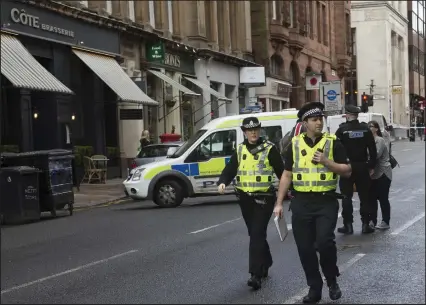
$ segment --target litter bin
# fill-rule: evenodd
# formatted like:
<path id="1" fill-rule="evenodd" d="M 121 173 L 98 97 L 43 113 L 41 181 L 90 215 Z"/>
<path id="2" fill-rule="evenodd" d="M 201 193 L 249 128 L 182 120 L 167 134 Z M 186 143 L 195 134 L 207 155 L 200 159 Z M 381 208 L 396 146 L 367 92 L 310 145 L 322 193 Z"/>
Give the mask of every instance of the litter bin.
<path id="1" fill-rule="evenodd" d="M 0 208 L 2 217 L 4 223 L 15 223 L 29 221 L 40 220 L 39 189 L 39 171 L 38 169 L 25 166 L 19 166 L 17 167 L 8 167 L 0 169 Z"/>
<path id="2" fill-rule="evenodd" d="M 74 158 L 73 152 L 69 150 L 55 149 L 57 150 L 49 150 L 20 153 L 3 153 L 3 166 L 28 166 L 38 168 L 40 171 L 39 186 L 40 184 L 40 206 L 41 212 L 50 211 L 52 216 L 56 216 L 58 210 L 64 209 L 67 205 L 71 216 L 73 212 L 74 197 L 73 188 L 72 159 Z"/>

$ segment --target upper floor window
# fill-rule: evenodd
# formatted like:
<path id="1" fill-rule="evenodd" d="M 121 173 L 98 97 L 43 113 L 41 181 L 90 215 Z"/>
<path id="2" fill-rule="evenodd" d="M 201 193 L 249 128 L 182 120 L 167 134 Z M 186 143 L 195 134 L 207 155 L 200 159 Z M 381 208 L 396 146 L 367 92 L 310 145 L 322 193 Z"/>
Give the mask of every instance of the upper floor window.
<path id="1" fill-rule="evenodd" d="M 272 20 L 277 20 L 277 4 L 276 2 L 278 1 L 272 1 Z"/>
<path id="2" fill-rule="evenodd" d="M 152 27 L 155 28 L 155 10 L 154 1 L 152 0 L 150 1 L 149 2 L 149 22 Z"/>
<path id="3" fill-rule="evenodd" d="M 168 20 L 168 24 L 170 33 L 173 33 L 173 8 L 172 1 L 167 1 Z"/>
<path id="4" fill-rule="evenodd" d="M 270 73 L 273 75 L 280 75 L 281 73 L 281 69 L 283 61 L 281 57 L 279 55 L 275 54 L 271 56 L 270 61 Z"/>

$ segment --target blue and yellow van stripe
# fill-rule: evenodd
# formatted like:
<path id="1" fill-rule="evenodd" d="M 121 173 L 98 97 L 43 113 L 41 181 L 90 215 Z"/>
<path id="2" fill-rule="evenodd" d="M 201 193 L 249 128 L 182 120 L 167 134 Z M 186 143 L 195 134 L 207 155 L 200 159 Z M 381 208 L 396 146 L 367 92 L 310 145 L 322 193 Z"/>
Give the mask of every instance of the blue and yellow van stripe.
<path id="1" fill-rule="evenodd" d="M 151 179 L 161 172 L 169 170 L 173 170 L 181 173 L 188 177 L 195 176 L 212 176 L 216 175 L 219 176 L 222 172 L 226 164 L 230 161 L 230 156 L 225 158 L 213 158 L 208 161 L 204 162 L 194 163 L 186 163 L 180 164 L 159 166 L 151 169 L 146 172 L 143 178 L 149 180 Z"/>

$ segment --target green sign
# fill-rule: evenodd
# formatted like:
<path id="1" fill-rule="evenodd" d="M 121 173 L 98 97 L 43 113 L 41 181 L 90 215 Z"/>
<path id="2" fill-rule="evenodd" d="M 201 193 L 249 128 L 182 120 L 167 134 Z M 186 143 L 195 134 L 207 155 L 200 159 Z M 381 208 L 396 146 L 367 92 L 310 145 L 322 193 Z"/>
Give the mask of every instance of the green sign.
<path id="1" fill-rule="evenodd" d="M 148 61 L 160 61 L 164 60 L 165 54 L 164 50 L 164 46 L 162 42 L 159 42 L 159 43 L 151 45 L 147 48 L 147 57 Z"/>

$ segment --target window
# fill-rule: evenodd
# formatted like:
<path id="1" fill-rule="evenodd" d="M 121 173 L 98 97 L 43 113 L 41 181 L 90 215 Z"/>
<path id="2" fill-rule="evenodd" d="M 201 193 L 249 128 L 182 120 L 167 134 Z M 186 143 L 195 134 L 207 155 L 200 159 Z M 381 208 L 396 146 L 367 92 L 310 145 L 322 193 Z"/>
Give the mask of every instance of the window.
<path id="1" fill-rule="evenodd" d="M 162 157 L 167 156 L 167 152 L 170 147 L 175 147 L 177 146 L 159 145 L 152 145 L 143 148 L 138 155 L 137 158 L 147 158 Z"/>
<path id="2" fill-rule="evenodd" d="M 420 51 L 419 52 L 419 73 L 422 75 L 424 75 L 424 53 Z"/>
<path id="3" fill-rule="evenodd" d="M 328 46 L 328 32 L 327 21 L 327 17 L 326 6 L 324 5 L 322 5 L 322 22 L 323 36 L 323 41 L 324 45 Z"/>
<path id="4" fill-rule="evenodd" d="M 277 8 L 276 1 L 272 1 L 272 20 L 277 20 Z"/>
<path id="5" fill-rule="evenodd" d="M 168 20 L 169 29 L 170 33 L 173 33 L 173 16 L 172 1 L 167 1 Z"/>
<path id="6" fill-rule="evenodd" d="M 349 14 L 345 14 L 346 36 L 346 44 L 347 54 L 351 56 L 350 50 L 352 46 L 352 42 L 350 36 L 351 38 L 351 27 L 350 16 Z"/>
<path id="7" fill-rule="evenodd" d="M 88 1 L 87 0 L 83 0 L 79 2 L 81 3 L 80 4 L 86 7 L 88 7 Z"/>
<path id="8" fill-rule="evenodd" d="M 282 130 L 281 126 L 270 126 L 266 127 L 262 127 L 261 130 L 261 137 L 266 140 L 270 141 L 276 145 L 278 147 L 280 141 L 283 137 Z"/>
<path id="9" fill-rule="evenodd" d="M 153 29 L 154 27 L 155 29 L 155 16 L 154 1 L 149 1 L 149 22 Z"/>
<path id="10" fill-rule="evenodd" d="M 418 32 L 418 19 L 416 14 L 412 13 L 412 27 L 415 32 Z"/>
<path id="11" fill-rule="evenodd" d="M 129 0 L 128 3 L 128 15 L 129 19 L 133 21 L 134 23 L 135 19 L 135 5 L 133 0 Z"/>
<path id="12" fill-rule="evenodd" d="M 111 0 L 107 0 L 106 3 L 106 11 L 108 14 L 112 14 L 112 4 Z"/>
<path id="13" fill-rule="evenodd" d="M 280 108 L 280 101 L 278 100 L 273 99 L 269 100 L 271 101 L 271 111 L 278 111 L 282 110 Z"/>
<path id="14" fill-rule="evenodd" d="M 278 55 L 274 54 L 270 59 L 270 71 L 271 75 L 280 75 L 281 69 L 280 61 L 278 59 Z"/>
<path id="15" fill-rule="evenodd" d="M 419 53 L 418 52 L 419 50 L 415 47 L 413 47 L 413 71 L 418 72 L 419 59 L 418 57 Z"/>
<path id="16" fill-rule="evenodd" d="M 321 5 L 317 0 L 316 5 L 317 6 L 316 9 L 317 27 L 317 36 L 318 42 L 322 42 L 321 19 Z"/>
<path id="17" fill-rule="evenodd" d="M 194 143 L 198 141 L 199 138 L 204 135 L 207 131 L 207 130 L 202 129 L 200 130 L 199 130 L 174 153 L 176 154 L 173 154 L 172 158 L 177 158 L 183 155 Z"/>
<path id="18" fill-rule="evenodd" d="M 294 11 L 294 1 L 289 1 L 289 10 L 290 26 L 288 27 L 293 28 L 294 26 L 295 22 L 294 18 L 295 20 Z"/>
<path id="19" fill-rule="evenodd" d="M 351 31 L 351 42 L 352 40 L 351 46 L 351 50 L 349 51 L 351 51 L 353 56 L 356 56 L 356 28 L 352 28 Z"/>
<path id="20" fill-rule="evenodd" d="M 236 139 L 236 130 L 232 129 L 213 133 L 206 137 L 202 143 L 197 147 L 196 152 L 197 156 L 196 158 L 198 161 L 207 160 L 211 158 L 220 157 L 231 156 L 234 152 L 237 146 Z"/>

